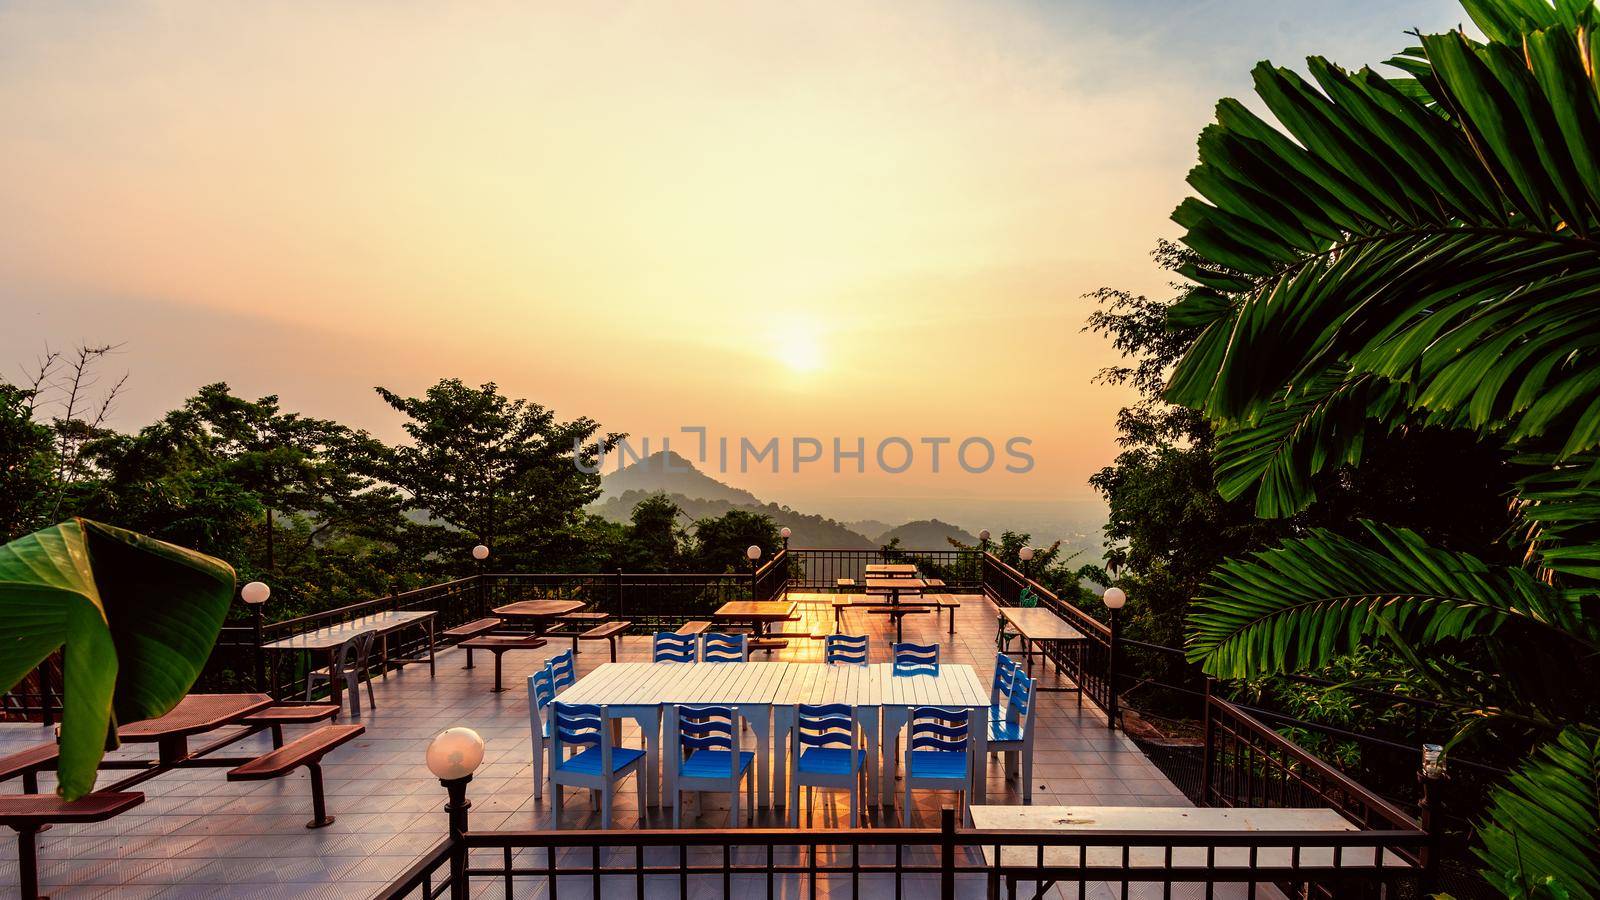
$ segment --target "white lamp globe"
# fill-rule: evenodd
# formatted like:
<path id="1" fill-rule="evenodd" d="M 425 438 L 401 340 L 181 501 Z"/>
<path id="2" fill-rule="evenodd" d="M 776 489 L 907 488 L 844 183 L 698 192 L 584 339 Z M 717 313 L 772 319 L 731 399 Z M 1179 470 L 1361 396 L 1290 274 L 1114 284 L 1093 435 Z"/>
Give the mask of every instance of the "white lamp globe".
<path id="1" fill-rule="evenodd" d="M 791 529 L 788 527 L 784 527 L 780 530 L 780 534 L 782 538 L 787 539 L 791 537 L 792 533 Z"/>
<path id="2" fill-rule="evenodd" d="M 981 541 L 987 541 L 990 539 L 991 535 L 990 531 L 986 529 L 979 531 L 978 536 Z"/>
<path id="3" fill-rule="evenodd" d="M 1019 557 L 1023 562 L 1030 561 L 1034 558 L 1035 554 L 1034 548 L 1024 546 L 1019 551 Z"/>
<path id="4" fill-rule="evenodd" d="M 1126 594 L 1122 589 L 1115 587 L 1108 587 L 1103 594 L 1103 601 L 1106 607 L 1110 609 L 1120 609 L 1126 604 Z"/>
<path id="5" fill-rule="evenodd" d="M 747 549 L 746 554 L 747 558 L 754 561 L 760 558 L 762 551 L 758 545 L 750 545 Z"/>
<path id="6" fill-rule="evenodd" d="M 426 751 L 426 763 L 430 771 L 441 780 L 455 780 L 471 776 L 484 758 L 484 741 L 475 730 L 464 727 L 453 727 L 442 732 L 433 739 Z"/>
<path id="7" fill-rule="evenodd" d="M 259 581 L 252 581 L 243 586 L 240 593 L 241 598 L 246 604 L 257 605 L 265 603 L 270 595 L 270 588 L 266 583 Z"/>
<path id="8" fill-rule="evenodd" d="M 477 560 L 481 561 L 487 558 L 490 554 L 490 550 L 486 545 L 478 544 L 472 548 L 472 556 Z"/>

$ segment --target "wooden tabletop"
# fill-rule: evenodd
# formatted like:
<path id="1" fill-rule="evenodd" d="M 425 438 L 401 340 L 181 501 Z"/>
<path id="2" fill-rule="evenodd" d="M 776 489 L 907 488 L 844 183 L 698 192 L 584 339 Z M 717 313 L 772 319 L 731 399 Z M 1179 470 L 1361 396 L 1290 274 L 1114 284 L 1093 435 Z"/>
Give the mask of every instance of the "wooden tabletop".
<path id="1" fill-rule="evenodd" d="M 1028 640 L 1084 640 L 1085 636 L 1054 613 L 1044 608 L 999 607 L 1000 614 Z"/>
<path id="2" fill-rule="evenodd" d="M 552 618 L 583 609 L 586 604 L 578 601 L 549 599 L 516 602 L 494 609 L 492 613 L 503 618 L 529 619 Z"/>
<path id="3" fill-rule="evenodd" d="M 380 634 L 393 631 L 436 615 L 436 610 L 390 610 L 304 632 L 262 645 L 265 650 L 323 650 L 335 648 L 355 637 L 369 632 Z"/>
<path id="4" fill-rule="evenodd" d="M 795 601 L 731 601 L 720 607 L 713 615 L 714 619 L 725 621 L 746 622 L 767 622 L 787 620 L 794 615 L 797 605 Z"/>
<path id="5" fill-rule="evenodd" d="M 922 578 L 895 576 L 889 577 L 872 577 L 867 580 L 866 587 L 868 591 L 891 590 L 899 591 L 914 590 L 922 590 L 927 584 Z"/>
<path id="6" fill-rule="evenodd" d="M 865 572 L 869 577 L 877 574 L 900 575 L 916 575 L 917 567 L 912 564 L 870 564 L 865 567 Z"/>
<path id="7" fill-rule="evenodd" d="M 1358 827 L 1330 808 L 1237 808 L 972 805 L 969 813 L 976 829 L 1063 831 L 1119 831 L 1228 832 L 1234 833 L 1299 831 L 1320 833 L 1356 831 Z M 1257 847 L 1255 860 L 1250 859 L 1250 847 L 1215 847 L 1216 866 L 1252 865 L 1258 868 L 1289 867 L 1294 847 Z M 1077 867 L 1080 858 L 1078 845 L 1045 847 L 1044 867 Z M 1091 867 L 1110 867 L 1122 865 L 1123 846 L 1087 847 L 1087 864 Z M 1166 864 L 1164 847 L 1129 847 L 1129 865 L 1136 867 L 1158 867 Z M 1300 866 L 1331 865 L 1333 849 L 1310 841 L 1298 850 Z M 1007 846 L 1003 849 L 1006 866 L 1036 866 L 1039 847 Z M 1205 865 L 1209 847 L 1173 847 L 1172 865 Z M 1342 865 L 1372 865 L 1375 849 L 1347 847 L 1342 852 Z M 1405 866 L 1403 860 L 1391 853 L 1385 855 L 1385 865 Z M 986 862 L 992 864 L 993 846 L 984 848 Z"/>
<path id="8" fill-rule="evenodd" d="M 267 694 L 191 694 L 186 696 L 170 711 L 161 717 L 130 723 L 119 728 L 118 735 L 122 740 L 132 742 L 154 742 L 165 738 L 183 736 L 206 732 L 231 723 L 272 705 L 274 701 Z"/>

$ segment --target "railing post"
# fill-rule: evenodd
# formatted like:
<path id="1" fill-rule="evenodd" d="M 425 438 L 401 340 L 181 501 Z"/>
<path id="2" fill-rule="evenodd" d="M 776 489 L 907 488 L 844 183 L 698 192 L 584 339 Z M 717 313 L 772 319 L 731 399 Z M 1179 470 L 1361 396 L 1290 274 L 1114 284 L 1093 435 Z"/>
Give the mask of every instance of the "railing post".
<path id="1" fill-rule="evenodd" d="M 458 779 L 441 779 L 441 783 L 447 790 L 449 798 L 445 808 L 448 818 L 451 847 L 450 867 L 451 871 L 450 883 L 452 900 L 466 900 L 469 896 L 466 873 L 467 853 L 464 836 L 468 829 L 468 812 L 472 804 L 466 797 L 466 787 L 473 776 L 468 775 Z"/>
<path id="2" fill-rule="evenodd" d="M 941 811 L 940 839 L 941 895 L 942 900 L 955 900 L 955 811 L 949 807 L 944 807 Z"/>
<path id="3" fill-rule="evenodd" d="M 1434 745 L 1424 745 L 1423 762 L 1418 776 L 1421 787 L 1420 807 L 1420 826 L 1428 837 L 1419 855 L 1421 874 L 1419 890 L 1423 896 L 1431 894 L 1437 886 L 1442 826 L 1442 782 L 1446 777 L 1442 757 L 1442 749 Z"/>
<path id="4" fill-rule="evenodd" d="M 1119 633 L 1118 612 L 1117 608 L 1109 608 L 1109 647 L 1106 679 L 1108 700 L 1107 709 L 1108 718 L 1107 723 L 1108 729 L 1115 730 L 1118 714 L 1118 690 L 1117 686 L 1119 647 Z"/>
<path id="5" fill-rule="evenodd" d="M 48 664 L 51 656 L 46 656 L 37 669 L 37 682 L 39 693 L 41 714 L 43 724 L 48 727 L 54 724 L 54 713 L 50 703 L 49 676 Z"/>
<path id="6" fill-rule="evenodd" d="M 253 610 L 253 643 L 255 678 L 255 689 L 257 693 L 272 693 L 265 689 L 265 662 L 263 634 L 263 617 L 262 604 L 250 604 Z"/>
<path id="7" fill-rule="evenodd" d="M 1203 751 L 1200 794 L 1197 803 L 1202 806 L 1210 806 L 1210 801 L 1213 773 L 1214 745 L 1215 726 L 1213 718 L 1213 706 L 1212 699 L 1215 682 L 1214 678 L 1206 676 L 1204 686 L 1203 729 Z"/>
<path id="8" fill-rule="evenodd" d="M 616 571 L 615 578 L 615 582 L 617 609 L 617 614 L 619 618 L 625 616 L 624 601 L 624 577 L 622 568 L 618 567 Z"/>

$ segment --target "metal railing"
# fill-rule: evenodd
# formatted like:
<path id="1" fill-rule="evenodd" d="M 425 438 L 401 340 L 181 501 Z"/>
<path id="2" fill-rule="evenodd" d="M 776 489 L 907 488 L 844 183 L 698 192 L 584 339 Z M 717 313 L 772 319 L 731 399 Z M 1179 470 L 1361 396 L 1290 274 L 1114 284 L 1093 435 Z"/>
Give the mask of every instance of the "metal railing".
<path id="1" fill-rule="evenodd" d="M 1040 606 L 1054 613 L 1085 637 L 1082 641 L 1047 641 L 1038 649 L 1082 690 L 1083 694 L 1103 710 L 1114 711 L 1113 680 L 1111 676 L 1112 636 L 1110 628 L 990 553 L 982 553 L 982 589 L 997 606 L 1017 606 L 1025 586 L 1038 598 Z"/>
<path id="2" fill-rule="evenodd" d="M 939 550 L 921 550 L 894 548 L 866 549 L 795 549 L 789 550 L 795 582 L 790 589 L 809 592 L 830 592 L 835 590 L 839 579 L 848 578 L 862 585 L 867 565 L 887 563 L 911 563 L 917 565 L 922 575 L 944 581 L 948 591 L 975 593 L 981 590 L 983 573 L 978 551 L 953 549 Z"/>

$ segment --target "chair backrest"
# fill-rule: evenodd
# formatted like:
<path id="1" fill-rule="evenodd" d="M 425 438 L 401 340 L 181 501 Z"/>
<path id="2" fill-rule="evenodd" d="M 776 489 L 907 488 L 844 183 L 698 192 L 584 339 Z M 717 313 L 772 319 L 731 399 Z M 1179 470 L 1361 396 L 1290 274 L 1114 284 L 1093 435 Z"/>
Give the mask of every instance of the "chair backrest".
<path id="1" fill-rule="evenodd" d="M 336 654 L 337 664 L 337 674 L 341 674 L 360 671 L 365 665 L 373 637 L 373 632 L 367 631 L 350 638 L 341 644 Z"/>
<path id="2" fill-rule="evenodd" d="M 576 682 L 575 667 L 575 658 L 572 650 L 568 649 L 550 659 L 547 664 L 550 668 L 554 678 L 555 688 L 558 692 Z"/>
<path id="3" fill-rule="evenodd" d="M 701 750 L 721 750 L 730 751 L 735 748 L 735 712 L 731 707 L 711 705 L 701 706 L 681 705 L 677 707 L 679 740 L 680 747 L 692 753 Z"/>
<path id="4" fill-rule="evenodd" d="M 701 637 L 699 661 L 709 663 L 738 662 L 748 661 L 749 656 L 747 636 L 743 634 L 704 633 Z"/>
<path id="5" fill-rule="evenodd" d="M 867 665 L 869 656 L 869 637 L 865 635 L 854 635 L 832 634 L 825 637 L 825 662 L 829 664 L 850 664 Z"/>
<path id="6" fill-rule="evenodd" d="M 924 645 L 907 642 L 893 644 L 893 675 L 939 674 L 939 654 L 940 648 L 938 644 Z"/>
<path id="7" fill-rule="evenodd" d="M 696 658 L 696 636 L 678 634 L 674 632 L 659 632 L 654 635 L 652 662 L 693 663 Z"/>
<path id="8" fill-rule="evenodd" d="M 908 748 L 912 750 L 931 750 L 949 752 L 963 752 L 967 750 L 970 735 L 968 710 L 937 707 L 915 707 L 910 714 Z"/>
<path id="9" fill-rule="evenodd" d="M 1016 723 L 1024 723 L 1026 728 L 1031 728 L 1031 723 L 1035 709 L 1035 680 L 1022 671 L 1017 671 L 1013 678 L 1008 696 L 1007 711 L 1007 720 Z"/>
<path id="10" fill-rule="evenodd" d="M 838 747 L 851 748 L 855 746 L 856 723 L 853 708 L 845 704 L 798 705 L 795 733 L 796 747 Z"/>
<path id="11" fill-rule="evenodd" d="M 551 736 L 558 753 L 563 744 L 588 745 L 605 748 L 609 743 L 609 732 L 603 707 L 591 704 L 568 704 L 557 701 L 551 704 L 552 718 Z"/>
<path id="12" fill-rule="evenodd" d="M 543 668 L 535 672 L 530 678 L 530 698 L 536 709 L 542 710 L 550 705 L 554 700 L 556 693 L 554 675 L 548 662 Z"/>
<path id="13" fill-rule="evenodd" d="M 1002 698 L 1009 698 L 1012 684 L 1016 675 L 1020 670 L 1020 665 L 1008 655 L 1003 653 L 997 653 L 992 681 L 990 701 L 992 705 L 997 703 Z"/>

